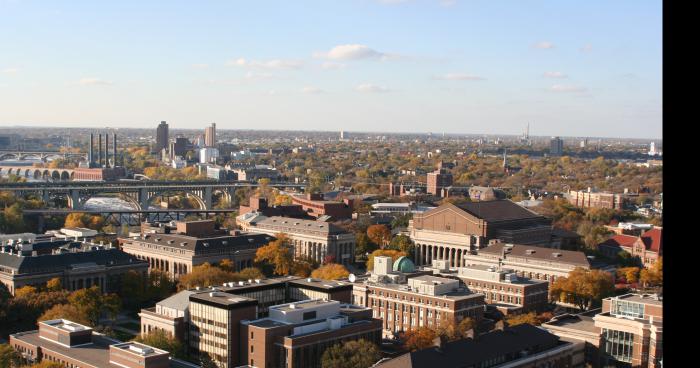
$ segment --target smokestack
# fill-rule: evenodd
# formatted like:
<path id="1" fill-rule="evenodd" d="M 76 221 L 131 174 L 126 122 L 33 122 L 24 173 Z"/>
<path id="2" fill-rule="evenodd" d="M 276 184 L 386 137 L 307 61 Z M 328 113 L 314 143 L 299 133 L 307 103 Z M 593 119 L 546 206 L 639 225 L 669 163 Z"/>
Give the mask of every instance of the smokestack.
<path id="1" fill-rule="evenodd" d="M 94 161 L 94 155 L 93 151 L 94 143 L 94 138 L 93 133 L 90 133 L 90 137 L 89 156 L 89 166 L 87 167 L 91 167 Z"/>
<path id="2" fill-rule="evenodd" d="M 117 166 L 117 134 L 115 133 L 113 133 L 113 155 L 114 165 L 112 166 Z"/>
<path id="3" fill-rule="evenodd" d="M 110 167 L 109 160 L 109 135 L 107 132 L 105 135 L 105 167 L 108 168 Z"/>
<path id="4" fill-rule="evenodd" d="M 102 134 L 98 134 L 98 157 L 97 161 L 98 167 L 101 167 L 102 165 Z"/>

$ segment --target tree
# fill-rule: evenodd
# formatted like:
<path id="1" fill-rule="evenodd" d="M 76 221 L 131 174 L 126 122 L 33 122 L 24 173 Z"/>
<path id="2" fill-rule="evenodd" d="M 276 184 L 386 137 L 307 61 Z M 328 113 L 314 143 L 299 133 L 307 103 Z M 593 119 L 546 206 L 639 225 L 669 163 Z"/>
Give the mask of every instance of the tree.
<path id="1" fill-rule="evenodd" d="M 385 225 L 375 224 L 377 225 L 372 225 L 368 227 L 367 231 L 367 235 L 372 242 L 379 245 L 384 245 L 388 244 L 391 239 L 391 231 Z"/>
<path id="2" fill-rule="evenodd" d="M 522 324 L 530 324 L 536 326 L 540 324 L 535 312 L 531 312 L 524 314 L 519 314 L 507 316 L 505 320 L 508 326 L 514 326 Z"/>
<path id="3" fill-rule="evenodd" d="M 51 278 L 47 283 L 47 290 L 52 291 L 58 291 L 62 289 L 62 284 L 60 278 Z"/>
<path id="4" fill-rule="evenodd" d="M 24 298 L 37 293 L 37 289 L 33 286 L 27 285 L 15 290 L 15 297 L 18 298 Z"/>
<path id="5" fill-rule="evenodd" d="M 257 268 L 252 267 L 248 267 L 243 269 L 234 275 L 234 281 L 235 279 L 242 280 L 248 280 L 263 279 L 265 278 L 263 273 Z"/>
<path id="6" fill-rule="evenodd" d="M 640 268 L 638 267 L 626 267 L 624 268 L 618 268 L 617 273 L 618 277 L 624 277 L 627 283 L 635 283 L 639 281 L 640 272 Z"/>
<path id="7" fill-rule="evenodd" d="M 224 259 L 219 262 L 217 266 L 223 270 L 229 272 L 235 272 L 235 266 L 232 260 L 230 259 Z"/>
<path id="8" fill-rule="evenodd" d="M 57 319 L 64 319 L 68 320 L 85 325 L 93 325 L 87 315 L 82 312 L 77 306 L 70 304 L 56 304 L 41 315 L 38 319 L 38 321 L 41 321 Z"/>
<path id="9" fill-rule="evenodd" d="M 662 258 L 659 258 L 651 269 L 647 269 L 645 268 L 640 271 L 639 280 L 643 285 L 644 287 L 651 286 L 655 286 L 662 285 L 663 281 Z"/>
<path id="10" fill-rule="evenodd" d="M 398 235 L 392 239 L 388 247 L 386 248 L 399 250 L 405 253 L 410 255 L 413 251 L 413 243 L 409 236 L 403 235 Z"/>
<path id="11" fill-rule="evenodd" d="M 347 341 L 343 344 L 337 344 L 325 350 L 321 359 L 321 364 L 322 368 L 368 368 L 372 366 L 381 359 L 381 353 L 378 347 L 373 343 L 364 339 Z"/>
<path id="12" fill-rule="evenodd" d="M 311 277 L 326 280 L 337 280 L 347 278 L 350 272 L 342 265 L 334 263 L 330 263 L 332 264 L 327 264 L 315 270 L 311 273 Z"/>
<path id="13" fill-rule="evenodd" d="M 410 330 L 404 333 L 403 339 L 405 349 L 412 351 L 424 349 L 429 347 L 433 345 L 433 340 L 437 337 L 437 333 L 434 330 L 424 326 L 414 330 Z"/>
<path id="14" fill-rule="evenodd" d="M 256 251 L 256 255 L 255 262 L 263 262 L 268 263 L 274 266 L 274 273 L 278 275 L 288 275 L 292 270 L 294 263 L 292 249 L 285 234 L 278 234 L 277 239 L 271 242 L 267 245 L 260 248 Z"/>
<path id="15" fill-rule="evenodd" d="M 387 256 L 391 257 L 393 261 L 397 260 L 400 257 L 409 255 L 406 253 L 401 251 L 390 249 L 378 249 L 371 253 L 368 259 L 367 264 L 367 270 L 373 270 L 374 264 L 374 256 Z"/>
<path id="16" fill-rule="evenodd" d="M 582 311 L 588 310 L 595 305 L 598 305 L 603 298 L 613 295 L 615 290 L 611 275 L 605 271 L 597 270 L 587 270 L 579 267 L 570 272 L 568 277 L 557 278 L 550 288 L 550 294 L 553 299 L 574 304 Z"/>
<path id="17" fill-rule="evenodd" d="M 201 265 L 193 267 L 191 272 L 180 277 L 179 282 L 179 286 L 180 290 L 193 288 L 198 286 L 205 287 L 219 285 L 225 282 L 229 282 L 233 280 L 234 274 L 217 267 L 215 267 L 208 263 L 205 263 Z"/>
<path id="18" fill-rule="evenodd" d="M 164 350 L 169 352 L 171 356 L 178 359 L 182 359 L 186 358 L 186 352 L 183 343 L 163 330 L 157 329 L 149 333 L 137 336 L 134 341 L 138 342 L 160 349 Z"/>
<path id="19" fill-rule="evenodd" d="M 303 277 L 307 277 L 311 274 L 313 270 L 319 267 L 319 263 L 315 259 L 308 257 L 303 256 L 296 259 L 293 263 L 291 271 L 292 275 Z"/>
<path id="20" fill-rule="evenodd" d="M 371 241 L 365 232 L 356 233 L 356 245 L 355 252 L 357 256 L 364 257 L 366 254 L 371 253 L 379 248 L 378 246 Z"/>
<path id="21" fill-rule="evenodd" d="M 0 367 L 15 368 L 20 367 L 21 363 L 21 357 L 19 353 L 15 351 L 13 347 L 8 344 L 0 344 Z"/>
<path id="22" fill-rule="evenodd" d="M 49 361 L 47 360 L 42 360 L 41 362 L 33 364 L 34 365 L 28 366 L 24 366 L 27 368 L 64 368 L 64 367 L 61 363 Z"/>

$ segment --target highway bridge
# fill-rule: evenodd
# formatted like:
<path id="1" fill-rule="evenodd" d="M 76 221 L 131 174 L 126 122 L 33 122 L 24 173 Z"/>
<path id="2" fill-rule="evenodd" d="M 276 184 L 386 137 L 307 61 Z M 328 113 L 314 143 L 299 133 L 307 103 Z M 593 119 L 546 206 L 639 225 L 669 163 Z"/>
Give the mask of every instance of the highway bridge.
<path id="1" fill-rule="evenodd" d="M 16 160 L 37 159 L 45 162 L 49 158 L 55 159 L 59 158 L 63 159 L 76 158 L 80 160 L 87 161 L 88 157 L 88 154 L 83 152 L 71 152 L 49 151 L 33 151 L 11 150 L 0 150 L 0 161 L 10 159 Z"/>
<path id="2" fill-rule="evenodd" d="M 85 204 L 90 198 L 116 194 L 121 198 L 132 204 L 135 209 L 141 211 L 149 208 L 151 200 L 157 197 L 185 193 L 189 197 L 194 198 L 201 210 L 212 210 L 214 195 L 220 195 L 229 202 L 237 189 L 247 187 L 257 187 L 259 183 L 232 181 L 225 182 L 205 181 L 118 181 L 114 182 L 62 182 L 48 183 L 44 182 L 24 183 L 0 183 L 0 191 L 7 191 L 14 192 L 16 196 L 36 195 L 48 203 L 51 198 L 66 197 L 70 209 L 83 210 Z M 284 189 L 304 189 L 307 184 L 285 183 L 276 182 L 268 184 L 269 187 Z"/>
<path id="3" fill-rule="evenodd" d="M 23 216 L 37 216 L 39 219 L 39 225 L 40 231 L 43 231 L 45 216 L 65 216 L 71 213 L 84 213 L 103 216 L 108 223 L 119 225 L 126 224 L 130 226 L 139 226 L 143 221 L 158 222 L 166 222 L 176 220 L 181 220 L 191 215 L 196 215 L 200 217 L 206 218 L 220 214 L 235 213 L 236 209 L 213 209 L 209 210 L 193 209 L 156 209 L 134 210 L 111 210 L 85 209 L 81 210 L 69 209 L 27 209 L 23 211 Z"/>

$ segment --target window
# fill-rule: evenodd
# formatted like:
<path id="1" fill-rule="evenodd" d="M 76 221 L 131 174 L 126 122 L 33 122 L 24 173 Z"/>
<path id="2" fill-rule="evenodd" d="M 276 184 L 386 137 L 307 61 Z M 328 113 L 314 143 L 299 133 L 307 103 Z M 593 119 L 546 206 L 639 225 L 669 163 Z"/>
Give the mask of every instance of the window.
<path id="1" fill-rule="evenodd" d="M 617 360 L 625 362 L 631 362 L 632 358 L 634 334 L 628 332 L 604 329 L 603 330 L 603 346 L 605 352 Z"/>
<path id="2" fill-rule="evenodd" d="M 317 319 L 316 318 L 316 311 L 309 311 L 311 312 L 307 312 L 303 313 L 303 320 Z"/>
<path id="3" fill-rule="evenodd" d="M 251 340 L 254 339 L 254 332 L 251 332 L 250 337 Z"/>

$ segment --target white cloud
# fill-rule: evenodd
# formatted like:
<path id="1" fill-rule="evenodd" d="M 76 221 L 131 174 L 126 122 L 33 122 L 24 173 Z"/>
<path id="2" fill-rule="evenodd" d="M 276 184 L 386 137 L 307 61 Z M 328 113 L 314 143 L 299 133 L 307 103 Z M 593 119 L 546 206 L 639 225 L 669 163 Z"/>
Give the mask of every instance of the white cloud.
<path id="1" fill-rule="evenodd" d="M 320 66 L 324 69 L 329 70 L 335 70 L 344 69 L 346 68 L 346 64 L 331 62 L 325 62 Z"/>
<path id="2" fill-rule="evenodd" d="M 205 69 L 209 67 L 209 65 L 207 64 L 192 64 L 192 68 L 199 69 Z"/>
<path id="3" fill-rule="evenodd" d="M 268 69 L 300 69 L 302 66 L 302 62 L 295 60 L 290 60 L 276 59 L 265 61 L 248 60 L 244 58 L 240 58 L 238 59 L 229 61 L 227 64 L 229 66 L 236 66 L 249 68 Z"/>
<path id="4" fill-rule="evenodd" d="M 592 45 L 590 44 L 586 44 L 579 50 L 582 52 L 590 52 L 592 49 Z"/>
<path id="5" fill-rule="evenodd" d="M 314 54 L 315 57 L 326 58 L 332 60 L 350 60 L 373 59 L 384 59 L 387 55 L 381 52 L 375 50 L 365 45 L 355 44 L 347 44 L 345 45 L 340 45 L 333 47 L 329 52 L 318 52 Z"/>
<path id="6" fill-rule="evenodd" d="M 360 92 L 373 93 L 382 93 L 391 91 L 388 88 L 369 83 L 363 83 L 365 84 L 361 84 L 356 87 L 356 91 Z"/>
<path id="7" fill-rule="evenodd" d="M 269 73 L 262 73 L 252 72 L 250 71 L 246 73 L 245 78 L 254 80 L 261 79 L 271 79 L 276 77 L 273 74 Z"/>
<path id="8" fill-rule="evenodd" d="M 539 42 L 532 46 L 535 48 L 542 49 L 551 49 L 555 48 L 555 45 L 553 43 L 546 41 L 542 41 L 540 42 Z"/>
<path id="9" fill-rule="evenodd" d="M 544 77 L 549 78 L 555 78 L 560 79 L 567 78 L 569 77 L 565 74 L 561 72 L 557 71 L 548 71 L 543 74 Z"/>
<path id="10" fill-rule="evenodd" d="M 461 73 L 448 73 L 448 74 L 436 76 L 434 77 L 435 79 L 444 80 L 485 80 L 485 78 L 478 76 L 469 74 Z"/>
<path id="11" fill-rule="evenodd" d="M 307 86 L 301 89 L 302 94 L 303 93 L 308 94 L 318 94 L 323 93 L 325 92 L 321 89 L 317 87 L 309 86 Z"/>
<path id="12" fill-rule="evenodd" d="M 408 0 L 376 0 L 380 3 L 385 4 L 398 4 L 410 1 Z"/>
<path id="13" fill-rule="evenodd" d="M 89 77 L 91 78 L 83 78 L 78 81 L 78 84 L 86 86 L 109 85 L 113 85 L 113 82 L 104 80 L 99 78 Z"/>
<path id="14" fill-rule="evenodd" d="M 576 93 L 588 91 L 585 87 L 568 85 L 554 85 L 549 88 L 549 90 L 554 92 L 571 93 Z"/>
<path id="15" fill-rule="evenodd" d="M 441 6 L 445 7 L 449 7 L 454 6 L 457 2 L 457 0 L 441 0 L 440 3 Z"/>
<path id="16" fill-rule="evenodd" d="M 6 68 L 1 70 L 2 73 L 7 74 L 15 74 L 21 69 L 12 67 L 10 68 Z"/>

